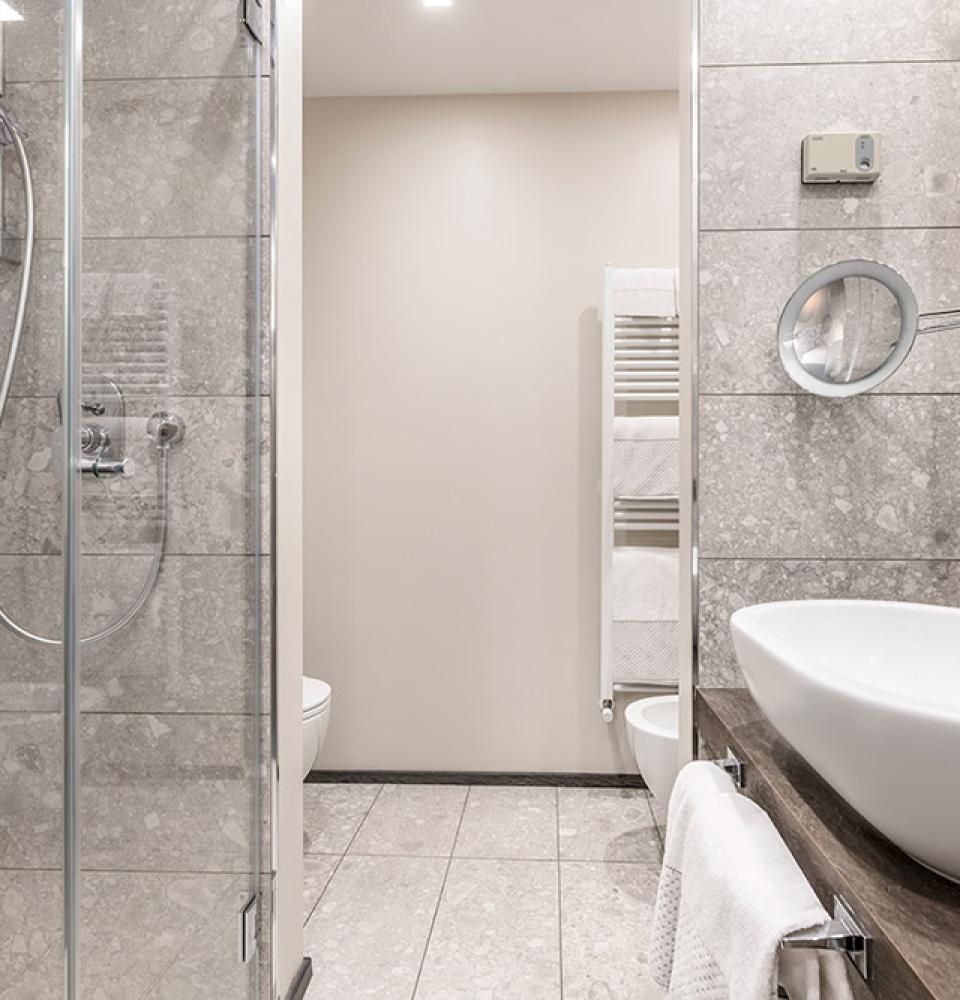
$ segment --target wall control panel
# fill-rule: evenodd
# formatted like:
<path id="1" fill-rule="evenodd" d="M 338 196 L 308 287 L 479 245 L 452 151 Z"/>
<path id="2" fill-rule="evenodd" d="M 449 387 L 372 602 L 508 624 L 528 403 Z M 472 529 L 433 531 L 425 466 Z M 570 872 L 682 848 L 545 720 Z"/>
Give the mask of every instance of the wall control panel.
<path id="1" fill-rule="evenodd" d="M 873 132 L 856 133 L 811 133 L 804 137 L 802 144 L 802 179 L 804 184 L 833 183 L 867 183 L 875 181 L 880 175 L 880 134 Z"/>

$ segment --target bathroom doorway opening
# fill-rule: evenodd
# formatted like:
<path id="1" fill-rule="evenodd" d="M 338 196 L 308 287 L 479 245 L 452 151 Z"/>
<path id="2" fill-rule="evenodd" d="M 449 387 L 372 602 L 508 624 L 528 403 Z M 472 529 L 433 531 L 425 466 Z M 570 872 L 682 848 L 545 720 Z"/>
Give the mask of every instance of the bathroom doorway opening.
<path id="1" fill-rule="evenodd" d="M 679 25 L 675 3 L 634 0 L 457 0 L 445 5 L 409 0 L 314 0 L 305 11 L 304 214 L 305 579 L 304 788 L 304 937 L 314 967 L 308 998 L 473 996 L 474 987 L 516 999 L 636 995 L 645 974 L 641 947 L 659 870 L 664 812 L 639 773 L 626 707 L 633 700 L 676 693 L 679 630 L 659 632 L 668 652 L 642 655 L 647 673 L 610 675 L 611 719 L 603 713 L 603 633 L 620 621 L 603 598 L 605 434 L 614 442 L 614 418 L 674 428 L 663 451 L 675 463 L 680 440 L 677 305 L 657 307 L 646 324 L 609 325 L 615 283 L 638 280 L 643 301 L 658 290 L 675 298 L 680 239 Z M 678 501 L 661 484 L 653 503 L 620 511 L 610 533 L 611 550 L 651 549 L 631 599 L 648 612 L 650 595 L 686 585 L 678 564 Z M 639 396 L 608 412 L 605 366 L 612 386 L 640 386 Z M 677 600 L 667 600 L 656 623 L 677 622 Z M 629 642 L 649 642 L 649 628 L 619 631 Z M 619 360 L 605 355 L 605 335 L 626 351 Z M 647 498 L 620 486 L 617 501 Z"/>

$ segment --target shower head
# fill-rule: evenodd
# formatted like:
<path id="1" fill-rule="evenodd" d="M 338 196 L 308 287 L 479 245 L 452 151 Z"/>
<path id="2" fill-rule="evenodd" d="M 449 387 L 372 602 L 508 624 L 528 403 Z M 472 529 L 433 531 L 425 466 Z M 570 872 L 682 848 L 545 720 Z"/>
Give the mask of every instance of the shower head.
<path id="1" fill-rule="evenodd" d="M 19 119 L 6 102 L 0 98 L 0 146 L 10 146 L 14 144 L 16 136 L 26 137 L 28 134 Z"/>

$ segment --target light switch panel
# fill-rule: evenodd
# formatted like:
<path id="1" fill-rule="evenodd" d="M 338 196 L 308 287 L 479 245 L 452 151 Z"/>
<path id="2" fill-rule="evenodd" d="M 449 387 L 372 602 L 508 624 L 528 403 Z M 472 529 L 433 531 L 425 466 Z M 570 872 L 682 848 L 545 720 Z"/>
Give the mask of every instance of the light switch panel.
<path id="1" fill-rule="evenodd" d="M 802 179 L 804 184 L 829 183 L 867 183 L 875 181 L 880 175 L 880 134 L 873 132 L 856 133 L 810 133 L 802 141 Z"/>

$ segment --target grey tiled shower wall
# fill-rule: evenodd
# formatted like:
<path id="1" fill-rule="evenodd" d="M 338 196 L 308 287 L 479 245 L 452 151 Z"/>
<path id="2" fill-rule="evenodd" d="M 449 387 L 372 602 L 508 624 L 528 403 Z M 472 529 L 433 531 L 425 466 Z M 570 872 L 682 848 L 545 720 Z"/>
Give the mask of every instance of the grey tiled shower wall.
<path id="1" fill-rule="evenodd" d="M 268 716 L 257 717 L 255 606 L 254 531 L 267 543 L 269 374 L 254 385 L 253 259 L 267 263 L 269 234 L 254 248 L 253 78 L 236 0 L 187 0 L 173 5 L 94 0 L 85 5 L 83 224 L 83 373 L 113 375 L 126 391 L 128 451 L 135 472 L 123 480 L 84 482 L 81 580 L 84 633 L 113 621 L 128 606 L 147 573 L 158 517 L 156 458 L 144 432 L 151 413 L 165 409 L 184 418 L 187 438 L 170 452 L 167 554 L 157 586 L 141 614 L 116 637 L 81 651 L 81 985 L 83 998 L 166 1000 L 253 997 L 254 968 L 237 962 L 237 913 L 252 888 L 263 817 L 255 815 L 255 746 L 268 744 Z M 57 636 L 61 620 L 61 467 L 56 396 L 62 368 L 62 0 L 21 0 L 24 22 L 4 27 L 4 97 L 25 125 L 38 205 L 36 260 L 23 346 L 0 439 L 0 601 L 27 628 Z M 0 630 L 0 1000 L 61 998 L 62 732 L 60 652 L 31 646 Z M 7 356 L 20 269 L 0 261 L 0 355 Z M 24 215 L 20 185 L 8 150 L 3 206 L 8 228 L 18 232 Z M 137 338 L 146 330 L 163 343 L 150 385 L 139 384 Z M 264 465 L 262 508 L 255 510 L 254 457 L 259 449 Z M 253 440 L 257 409 L 265 419 L 260 441 Z"/>
<path id="2" fill-rule="evenodd" d="M 960 16 L 953 0 L 849 0 L 844 4 L 809 0 L 701 0 L 699 297 L 700 541 L 700 681 L 705 687 L 743 684 L 729 638 L 728 615 L 742 605 L 779 598 L 869 597 L 960 604 L 960 340 L 952 334 L 922 338 L 900 372 L 870 395 L 835 402 L 807 395 L 786 378 L 779 366 L 775 338 L 778 313 L 801 278 L 832 261 L 859 256 L 879 260 L 902 272 L 917 294 L 921 311 L 960 305 L 960 133 L 954 124 L 960 95 Z M 799 178 L 799 147 L 806 132 L 863 130 L 882 132 L 883 174 L 877 184 L 803 187 Z"/>

